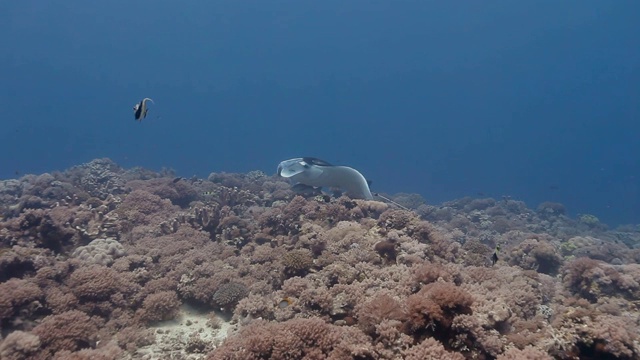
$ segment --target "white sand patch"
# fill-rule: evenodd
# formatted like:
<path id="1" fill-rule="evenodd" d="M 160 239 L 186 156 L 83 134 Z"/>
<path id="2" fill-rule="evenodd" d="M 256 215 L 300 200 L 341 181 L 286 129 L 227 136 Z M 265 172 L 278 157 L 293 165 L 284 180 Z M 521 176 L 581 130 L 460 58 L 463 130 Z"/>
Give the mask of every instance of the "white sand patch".
<path id="1" fill-rule="evenodd" d="M 232 326 L 228 319 L 224 318 L 221 313 L 213 311 L 204 311 L 184 304 L 180 309 L 178 316 L 173 320 L 156 323 L 150 327 L 156 334 L 155 344 L 139 348 L 131 358 L 148 360 L 155 359 L 182 359 L 197 360 L 204 359 L 206 354 L 217 347 L 227 336 L 227 334 Z M 212 326 L 211 318 L 216 318 L 215 326 Z"/>

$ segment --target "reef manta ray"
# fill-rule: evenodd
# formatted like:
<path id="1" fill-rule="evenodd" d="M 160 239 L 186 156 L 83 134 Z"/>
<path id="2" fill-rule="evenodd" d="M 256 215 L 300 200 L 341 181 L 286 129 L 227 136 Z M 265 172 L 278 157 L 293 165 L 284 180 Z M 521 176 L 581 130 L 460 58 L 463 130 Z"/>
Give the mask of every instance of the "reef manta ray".
<path id="1" fill-rule="evenodd" d="M 368 182 L 362 174 L 353 168 L 345 166 L 338 166 L 332 165 L 326 161 L 310 157 L 304 157 L 302 158 L 295 158 L 283 161 L 278 166 L 277 172 L 279 176 L 289 179 L 293 184 L 300 183 L 306 185 L 317 187 L 334 187 L 339 188 L 345 192 L 349 197 L 360 199 L 373 200 L 373 196 L 370 190 Z"/>

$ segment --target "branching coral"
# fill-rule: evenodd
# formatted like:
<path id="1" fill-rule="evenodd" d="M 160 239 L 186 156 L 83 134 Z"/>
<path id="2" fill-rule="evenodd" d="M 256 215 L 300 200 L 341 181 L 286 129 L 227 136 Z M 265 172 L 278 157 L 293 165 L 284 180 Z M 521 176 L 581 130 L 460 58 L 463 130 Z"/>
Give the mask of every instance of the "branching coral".
<path id="1" fill-rule="evenodd" d="M 89 265 L 76 270 L 69 276 L 68 283 L 72 293 L 80 299 L 84 301 L 98 301 L 109 300 L 111 296 L 117 293 L 131 294 L 135 288 L 128 278 L 124 277 L 112 269 L 101 265 Z"/>
<path id="2" fill-rule="evenodd" d="M 121 220 L 126 221 L 128 230 L 134 226 L 145 224 L 149 224 L 153 222 L 160 222 L 164 219 L 169 218 L 172 213 L 176 210 L 169 200 L 163 199 L 158 196 L 142 190 L 135 190 L 127 195 L 116 211 L 120 216 Z"/>
<path id="3" fill-rule="evenodd" d="M 546 274 L 555 275 L 562 263 L 562 258 L 559 252 L 552 244 L 545 240 L 531 239 L 527 239 L 511 250 L 508 258 L 510 265 L 518 265 L 524 269 L 533 270 Z"/>
<path id="4" fill-rule="evenodd" d="M 455 335 L 451 332 L 451 328 L 454 318 L 459 315 L 472 313 L 471 305 L 473 304 L 473 298 L 471 294 L 459 287 L 453 284 L 444 282 L 436 282 L 424 286 L 419 292 L 408 297 L 406 302 L 407 306 L 408 321 L 406 322 L 407 331 L 411 332 L 417 339 L 422 339 L 426 335 L 430 335 L 440 339 L 448 340 L 453 339 Z"/>
<path id="5" fill-rule="evenodd" d="M 37 248 L 31 248 L 15 245 L 10 249 L 0 248 L 0 281 L 4 281 L 13 277 L 20 278 L 28 275 L 32 275 L 41 267 L 48 265 L 54 261 L 51 257 L 52 252 L 50 250 Z"/>
<path id="6" fill-rule="evenodd" d="M 19 360 L 26 359 L 34 355 L 39 349 L 41 345 L 40 339 L 38 336 L 18 330 L 11 333 L 0 344 L 0 358 L 7 360 Z"/>
<path id="7" fill-rule="evenodd" d="M 41 306 L 41 304 L 33 304 L 43 298 L 44 293 L 37 285 L 27 280 L 13 278 L 3 283 L 0 283 L 0 320 L 8 319 L 22 309 L 31 313 Z"/>
<path id="8" fill-rule="evenodd" d="M 242 283 L 238 282 L 232 282 L 221 285 L 218 289 L 213 295 L 212 299 L 214 303 L 215 303 L 222 308 L 230 308 L 234 306 L 242 299 L 247 296 L 249 292 L 247 286 Z"/>
<path id="9" fill-rule="evenodd" d="M 318 318 L 294 319 L 279 323 L 275 323 L 257 320 L 242 330 L 240 335 L 228 340 L 208 357 L 212 360 L 225 359 L 328 359 L 332 360 L 359 358 L 363 359 L 372 358 L 374 352 L 367 337 L 354 329 L 330 325 Z"/>
<path id="10" fill-rule="evenodd" d="M 500 355 L 495 359 L 500 360 L 510 360 L 514 359 L 531 360 L 552 360 L 553 358 L 543 351 L 534 348 L 530 346 L 521 350 L 516 348 L 511 348 Z"/>
<path id="11" fill-rule="evenodd" d="M 144 321 L 149 321 L 149 322 L 172 319 L 176 314 L 181 304 L 175 291 L 161 291 L 161 292 L 150 294 L 144 300 L 139 314 Z"/>
<path id="12" fill-rule="evenodd" d="M 463 360 L 466 358 L 461 354 L 448 352 L 441 343 L 433 338 L 427 338 L 418 344 L 403 352 L 403 358 L 406 360 Z"/>
<path id="13" fill-rule="evenodd" d="M 98 330 L 91 318 L 84 313 L 76 310 L 72 310 L 61 314 L 48 316 L 37 326 L 32 331 L 34 335 L 38 336 L 45 351 L 47 353 L 52 355 L 61 350 L 68 350 L 75 351 L 80 349 L 94 347 Z"/>
<path id="14" fill-rule="evenodd" d="M 120 167 L 108 158 L 102 159 L 96 159 L 88 163 L 74 167 L 66 171 L 64 175 L 74 185 L 86 191 L 93 196 L 103 199 L 110 194 L 115 195 L 125 193 L 124 181 L 121 176 L 123 172 Z"/>
<path id="15" fill-rule="evenodd" d="M 398 327 L 407 317 L 403 306 L 400 302 L 389 295 L 383 293 L 374 297 L 368 302 L 359 307 L 356 308 L 356 314 L 358 321 L 358 326 L 367 334 L 371 336 L 375 336 L 376 327 L 386 320 L 396 320 Z"/>
<path id="16" fill-rule="evenodd" d="M 173 178 L 168 178 L 161 178 L 146 180 L 135 180 L 127 182 L 127 186 L 134 190 L 143 190 L 158 196 L 164 199 L 168 199 L 175 205 L 177 205 L 183 208 L 188 206 L 193 201 L 197 199 L 198 193 L 192 184 L 185 180 L 172 181 L 175 179 Z"/>
<path id="17" fill-rule="evenodd" d="M 634 300 L 640 299 L 640 267 L 637 265 L 624 265 L 618 268 L 589 258 L 578 258 L 566 264 L 563 269 L 563 278 L 565 283 L 570 290 L 579 295 L 594 302 L 603 295 L 619 295 Z"/>
<path id="18" fill-rule="evenodd" d="M 53 209 L 46 209 L 26 210 L 17 218 L 10 220 L 6 225 L 9 230 L 13 232 L 20 233 L 22 238 L 27 238 L 37 246 L 55 251 L 59 253 L 74 244 L 72 240 L 77 231 L 71 227 L 71 221 L 75 212 L 65 207 L 58 207 Z"/>
<path id="19" fill-rule="evenodd" d="M 282 258 L 282 263 L 284 266 L 286 276 L 304 276 L 310 270 L 313 265 L 313 259 L 311 255 L 308 251 L 302 250 L 293 250 L 284 254 Z"/>

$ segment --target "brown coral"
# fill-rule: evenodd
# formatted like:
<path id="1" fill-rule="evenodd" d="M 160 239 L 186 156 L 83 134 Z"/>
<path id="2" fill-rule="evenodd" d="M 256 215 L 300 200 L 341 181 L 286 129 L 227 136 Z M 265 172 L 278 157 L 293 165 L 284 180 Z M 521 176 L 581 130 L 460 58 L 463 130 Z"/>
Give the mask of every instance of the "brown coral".
<path id="1" fill-rule="evenodd" d="M 140 313 L 141 318 L 145 321 L 151 322 L 171 319 L 175 317 L 181 304 L 175 291 L 163 291 L 151 294 L 146 297 L 144 301 Z"/>
<path id="2" fill-rule="evenodd" d="M 463 355 L 447 351 L 442 344 L 433 338 L 427 338 L 418 344 L 404 351 L 403 354 L 405 360 L 464 360 L 465 358 Z"/>
<path id="3" fill-rule="evenodd" d="M 249 292 L 247 287 L 245 284 L 238 282 L 231 282 L 226 284 L 221 285 L 217 291 L 213 295 L 212 300 L 219 306 L 223 308 L 229 308 L 234 306 L 242 299 L 247 296 Z"/>
<path id="4" fill-rule="evenodd" d="M 123 285 L 123 278 L 114 270 L 101 265 L 89 265 L 91 266 L 82 267 L 72 273 L 69 278 L 68 283 L 73 293 L 79 298 L 87 300 L 104 300 L 108 299 L 110 295 L 120 291 Z"/>
<path id="5" fill-rule="evenodd" d="M 402 304 L 397 300 L 387 294 L 379 294 L 363 305 L 356 309 L 356 314 L 358 321 L 358 325 L 367 335 L 374 335 L 376 326 L 380 324 L 385 320 L 398 320 L 399 324 L 406 319 L 406 314 Z"/>
<path id="6" fill-rule="evenodd" d="M 160 174 L 141 169 L 121 170 L 109 162 L 99 161 L 70 172 L 28 176 L 0 184 L 0 310 L 4 339 L 0 346 L 1 357 L 69 359 L 112 359 L 130 356 L 155 341 L 148 323 L 173 317 L 181 303 L 222 307 L 241 329 L 208 356 L 212 358 L 402 359 L 455 358 L 547 358 L 538 351 L 543 348 L 556 358 L 638 358 L 639 334 L 640 265 L 634 264 L 640 251 L 628 249 L 640 243 L 640 233 L 636 227 L 606 231 L 602 228 L 579 226 L 558 211 L 531 211 L 520 201 L 469 198 L 438 205 L 420 205 L 419 213 L 434 222 L 422 221 L 414 212 L 394 209 L 384 203 L 344 198 L 296 198 L 286 182 L 260 174 L 212 174 L 211 180 L 175 178 L 168 170 Z M 110 236 L 119 241 L 113 258 L 87 253 L 81 245 Z M 193 337 L 186 343 L 189 351 L 204 353 L 220 344 Z M 554 276 L 564 261 L 555 249 L 563 249 L 563 255 L 601 260 L 567 260 L 561 278 Z M 502 245 L 498 263 L 491 265 L 489 259 L 496 243 Z M 401 193 L 395 199 L 412 197 Z M 109 266 L 94 265 L 90 259 Z M 121 186 L 126 181 L 133 191 Z"/>
<path id="7" fill-rule="evenodd" d="M 3 283 L 0 283 L 0 320 L 9 318 L 16 313 L 22 308 L 28 307 L 28 305 L 42 298 L 43 296 L 43 292 L 38 286 L 31 282 L 26 280 L 13 278 Z M 33 312 L 33 310 L 26 309 L 30 312 Z"/>
<path id="8" fill-rule="evenodd" d="M 471 306 L 473 302 L 473 297 L 468 292 L 453 284 L 444 282 L 435 282 L 425 286 L 419 292 L 408 297 L 407 302 L 407 311 L 409 318 L 407 324 L 411 332 L 418 334 L 432 327 L 442 334 L 441 328 L 447 329 L 451 327 L 454 317 L 460 314 L 472 314 Z"/>
<path id="9" fill-rule="evenodd" d="M 39 349 L 41 344 L 39 336 L 21 331 L 14 331 L 7 336 L 4 341 L 0 341 L 0 359 L 9 360 L 19 360 L 26 359 L 35 354 Z"/>
<path id="10" fill-rule="evenodd" d="M 54 354 L 59 351 L 64 350 L 75 351 L 84 348 L 94 347 L 98 330 L 91 318 L 84 313 L 76 310 L 72 310 L 61 314 L 48 316 L 37 326 L 32 331 L 35 335 L 39 337 L 45 351 L 50 354 Z"/>
<path id="11" fill-rule="evenodd" d="M 207 358 L 211 360 L 246 359 L 333 359 L 371 358 L 374 352 L 365 335 L 355 329 L 330 325 L 318 318 L 311 318 L 307 319 L 294 319 L 279 323 L 275 323 L 258 320 L 241 330 L 239 334 L 228 339 Z"/>
<path id="12" fill-rule="evenodd" d="M 313 265 L 313 259 L 311 255 L 308 251 L 304 250 L 293 250 L 284 254 L 282 258 L 282 263 L 285 268 L 285 274 L 288 276 L 304 276 L 310 270 Z"/>

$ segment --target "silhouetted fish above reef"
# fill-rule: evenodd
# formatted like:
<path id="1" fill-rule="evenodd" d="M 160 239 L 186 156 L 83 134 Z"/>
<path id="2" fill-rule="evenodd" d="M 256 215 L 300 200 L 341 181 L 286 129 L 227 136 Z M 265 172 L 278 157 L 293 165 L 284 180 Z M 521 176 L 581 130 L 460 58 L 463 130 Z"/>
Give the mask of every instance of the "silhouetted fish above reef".
<path id="1" fill-rule="evenodd" d="M 154 103 L 152 99 L 148 98 L 144 98 L 138 103 L 133 106 L 135 120 L 140 121 L 142 121 L 147 115 L 148 110 L 147 103 L 149 101 L 151 101 L 151 103 Z"/>

